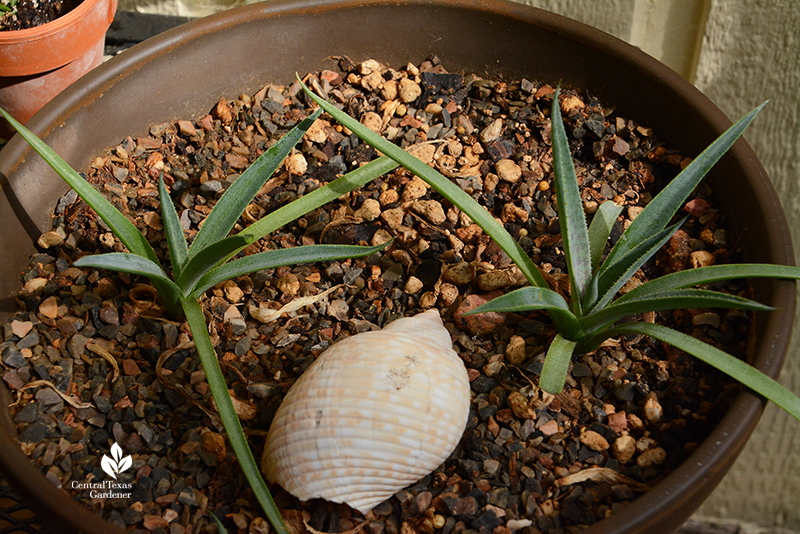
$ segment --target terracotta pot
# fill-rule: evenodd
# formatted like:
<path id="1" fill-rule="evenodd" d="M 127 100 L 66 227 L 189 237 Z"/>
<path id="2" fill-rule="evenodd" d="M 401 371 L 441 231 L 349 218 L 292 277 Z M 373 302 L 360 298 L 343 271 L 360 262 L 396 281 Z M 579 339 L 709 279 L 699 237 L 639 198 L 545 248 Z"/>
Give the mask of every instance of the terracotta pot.
<path id="1" fill-rule="evenodd" d="M 417 64 L 434 52 L 448 69 L 497 76 L 516 76 L 583 87 L 616 106 L 617 113 L 653 127 L 665 142 L 686 154 L 697 154 L 731 123 L 706 97 L 672 71 L 644 53 L 608 35 L 562 17 L 521 5 L 489 0 L 347 0 L 306 2 L 278 1 L 250 5 L 190 23 L 156 37 L 107 62 L 55 98 L 28 125 L 77 169 L 86 168 L 103 149 L 129 136 L 145 135 L 150 125 L 202 116 L 221 98 L 254 93 L 269 82 L 290 83 L 296 74 L 331 66 L 330 56 L 347 55 L 357 62 L 370 58 L 398 67 L 411 61 Z M 584 532 L 595 534 L 672 532 L 683 523 L 724 476 L 752 432 L 765 404 L 753 394 L 741 393 L 721 423 L 684 464 L 638 500 Z M 20 139 L 15 137 L 0 153 L 0 174 L 4 195 L 0 200 L 1 247 L 5 254 L 6 275 L 0 282 L 0 307 L 7 318 L 15 306 L 14 296 L 21 286 L 19 279 L 41 230 L 50 228 L 50 212 L 66 186 Z M 750 261 L 793 264 L 793 255 L 787 225 L 776 194 L 758 159 L 744 140 L 740 140 L 710 173 L 709 180 L 724 179 L 723 200 Z M 42 519 L 58 531 L 108 532 L 113 530 L 51 485 L 20 451 L 4 407 L 0 418 L 8 427 L 0 434 L 0 461 L 3 471 Z M 755 365 L 769 376 L 777 376 L 786 353 L 795 307 L 795 284 L 786 282 L 766 282 L 756 286 L 757 299 L 778 308 L 778 312 L 758 316 Z"/>
<path id="2" fill-rule="evenodd" d="M 65 15 L 49 23 L 37 27 L 21 30 L 0 32 L 0 105 L 19 121 L 25 123 L 45 104 L 73 82 L 95 67 L 102 63 L 105 33 L 113 21 L 117 0 L 84 0 L 80 5 Z M 0 137 L 8 138 L 14 131 L 4 120 L 0 119 Z"/>

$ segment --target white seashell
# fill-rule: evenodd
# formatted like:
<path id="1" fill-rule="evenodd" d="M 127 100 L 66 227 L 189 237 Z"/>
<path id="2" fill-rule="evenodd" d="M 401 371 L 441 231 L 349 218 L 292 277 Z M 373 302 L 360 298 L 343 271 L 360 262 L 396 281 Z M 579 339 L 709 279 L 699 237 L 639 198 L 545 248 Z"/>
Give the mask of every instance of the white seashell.
<path id="1" fill-rule="evenodd" d="M 320 497 L 338 503 L 344 502 L 363 513 L 432 472 L 452 453 L 464 433 L 470 405 L 470 387 L 467 373 L 436 310 L 430 310 L 410 318 L 397 319 L 380 331 L 363 332 L 335 343 L 314 362 L 289 390 L 272 423 L 262 459 L 262 470 L 268 479 L 302 500 Z"/>

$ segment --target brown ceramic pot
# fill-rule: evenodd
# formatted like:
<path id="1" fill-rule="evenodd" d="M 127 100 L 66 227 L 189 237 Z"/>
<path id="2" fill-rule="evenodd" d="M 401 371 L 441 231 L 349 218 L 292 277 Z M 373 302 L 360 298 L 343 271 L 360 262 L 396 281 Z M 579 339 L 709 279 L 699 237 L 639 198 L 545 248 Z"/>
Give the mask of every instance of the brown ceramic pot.
<path id="1" fill-rule="evenodd" d="M 44 25 L 22 30 L 0 32 L 0 105 L 20 122 L 25 123 L 45 104 L 61 91 L 90 70 L 102 63 L 106 31 L 113 21 L 117 0 L 85 0 L 66 15 Z M 0 118 L 0 137 L 8 138 L 14 130 Z"/>
<path id="2" fill-rule="evenodd" d="M 290 82 L 296 74 L 331 66 L 329 56 L 346 55 L 356 61 L 372 58 L 397 67 L 437 54 L 447 69 L 496 76 L 513 76 L 583 87 L 616 107 L 619 114 L 653 127 L 667 144 L 686 154 L 697 154 L 731 124 L 721 111 L 690 84 L 646 54 L 606 34 L 570 20 L 521 5 L 492 0 L 344 0 L 314 0 L 310 2 L 276 1 L 251 5 L 193 22 L 154 38 L 112 59 L 56 97 L 28 125 L 75 168 L 85 168 L 103 149 L 129 136 L 145 135 L 149 125 L 204 115 L 220 98 L 254 93 L 269 82 Z M 734 461 L 762 413 L 764 402 L 752 394 L 743 393 L 708 439 L 681 466 L 640 499 L 584 532 L 595 534 L 622 533 L 665 533 L 675 531 L 712 491 Z M 1 248 L 4 252 L 5 275 L 0 282 L 0 315 L 7 318 L 15 306 L 14 296 L 21 286 L 19 278 L 42 230 L 49 229 L 51 211 L 66 185 L 17 137 L 0 152 L 0 178 L 4 195 L 0 199 Z M 723 178 L 722 199 L 751 261 L 793 264 L 793 254 L 786 221 L 769 179 L 747 142 L 739 140 L 708 176 L 712 180 Z M 115 531 L 51 485 L 20 451 L 5 406 L 1 409 L 0 468 L 43 521 L 58 531 L 107 532 Z M 785 356 L 794 315 L 794 283 L 770 282 L 757 285 L 757 299 L 781 310 L 758 318 L 755 365 L 769 376 L 777 376 Z"/>

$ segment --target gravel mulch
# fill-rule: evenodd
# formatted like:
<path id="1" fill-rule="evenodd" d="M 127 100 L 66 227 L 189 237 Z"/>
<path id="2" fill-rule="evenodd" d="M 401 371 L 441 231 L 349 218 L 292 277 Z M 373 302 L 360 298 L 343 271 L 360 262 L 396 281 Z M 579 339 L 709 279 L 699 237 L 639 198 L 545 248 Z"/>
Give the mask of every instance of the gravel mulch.
<path id="1" fill-rule="evenodd" d="M 643 337 L 620 338 L 574 360 L 564 393 L 553 398 L 536 387 L 545 349 L 556 332 L 544 313 L 462 316 L 463 312 L 524 282 L 505 254 L 463 214 L 404 170 L 397 170 L 283 228 L 244 252 L 319 243 L 376 244 L 396 239 L 384 252 L 363 259 L 271 269 L 229 281 L 207 292 L 203 302 L 220 359 L 257 458 L 272 417 L 286 391 L 315 358 L 337 339 L 382 326 L 395 318 L 437 306 L 469 373 L 473 395 L 471 415 L 460 446 L 438 470 L 363 516 L 345 506 L 316 501 L 301 503 L 275 486 L 275 498 L 291 519 L 331 533 L 362 527 L 367 534 L 563 533 L 594 523 L 631 502 L 674 469 L 708 434 L 739 388 L 728 379 L 677 350 Z M 52 231 L 43 235 L 22 282 L 19 313 L 2 330 L 2 380 L 19 396 L 13 412 L 23 450 L 51 481 L 119 527 L 174 534 L 214 532 L 211 511 L 233 532 L 267 532 L 266 524 L 224 439 L 186 325 L 164 316 L 152 286 L 125 274 L 77 269 L 70 264 L 82 254 L 122 250 L 122 245 L 72 191 L 56 205 Z M 397 70 L 370 61 L 356 65 L 341 57 L 337 67 L 307 76 L 309 83 L 365 123 L 441 170 L 499 218 L 560 292 L 568 291 L 552 185 L 549 110 L 554 87 L 534 80 L 494 80 L 447 72 L 435 58 Z M 136 222 L 159 253 L 166 258 L 155 180 L 163 170 L 189 240 L 224 189 L 279 136 L 311 112 L 298 84 L 266 87 L 256 94 L 218 103 L 206 116 L 151 127 L 148 137 L 122 139 L 94 161 L 85 176 Z M 626 206 L 612 239 L 689 160 L 659 143 L 653 130 L 614 112 L 583 91 L 566 90 L 562 106 L 588 216 L 608 198 Z M 246 211 L 243 225 L 375 157 L 375 152 L 324 115 Z M 735 236 L 729 234 L 705 184 L 687 206 L 690 218 L 660 254 L 637 274 L 634 284 L 660 273 L 738 259 Z M 686 331 L 742 357 L 746 352 L 750 319 L 741 311 L 687 310 L 644 317 Z M 133 460 L 132 468 L 118 475 L 125 497 L 93 497 L 81 484 L 109 480 L 99 462 L 115 443 Z M 290 312 L 275 313 L 301 296 L 314 302 Z M 724 289 L 747 295 L 748 285 L 731 281 Z"/>

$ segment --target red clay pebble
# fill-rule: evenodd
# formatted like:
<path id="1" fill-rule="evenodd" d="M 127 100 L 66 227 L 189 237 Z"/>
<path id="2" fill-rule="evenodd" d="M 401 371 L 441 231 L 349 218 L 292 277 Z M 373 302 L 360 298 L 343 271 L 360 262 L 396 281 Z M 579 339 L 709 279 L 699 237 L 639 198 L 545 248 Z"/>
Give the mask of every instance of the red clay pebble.
<path id="1" fill-rule="evenodd" d="M 483 295 L 474 294 L 466 296 L 456 311 L 454 318 L 457 325 L 461 328 L 467 328 L 475 336 L 485 335 L 492 332 L 505 322 L 506 314 L 494 312 L 483 313 L 466 316 L 464 314 L 480 306 L 503 294 L 497 290 Z"/>

